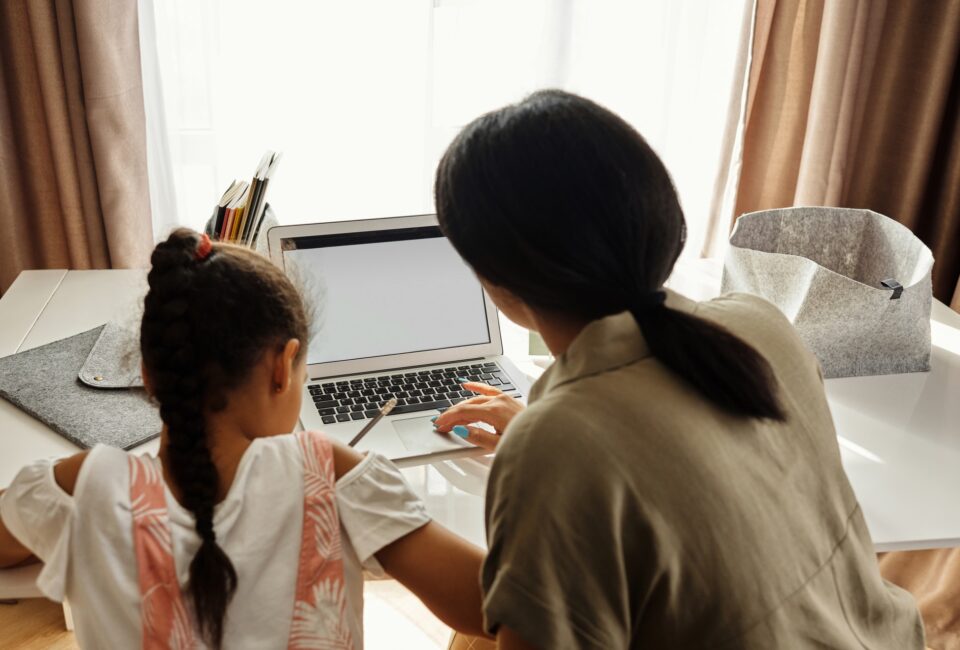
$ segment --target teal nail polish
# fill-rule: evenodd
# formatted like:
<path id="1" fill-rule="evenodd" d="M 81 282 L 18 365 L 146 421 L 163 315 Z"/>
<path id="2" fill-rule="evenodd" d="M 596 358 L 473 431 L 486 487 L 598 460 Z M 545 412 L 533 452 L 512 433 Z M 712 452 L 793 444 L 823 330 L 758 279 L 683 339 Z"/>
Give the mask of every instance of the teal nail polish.
<path id="1" fill-rule="evenodd" d="M 430 418 L 431 422 L 435 422 L 438 418 L 440 416 L 434 416 Z"/>
<path id="2" fill-rule="evenodd" d="M 462 438 L 467 438 L 469 434 L 469 431 L 466 426 L 460 425 L 456 425 L 458 426 L 453 427 L 452 432 Z"/>
<path id="3" fill-rule="evenodd" d="M 468 380 L 467 378 L 459 377 L 455 380 L 458 382 L 462 384 L 468 382 Z"/>

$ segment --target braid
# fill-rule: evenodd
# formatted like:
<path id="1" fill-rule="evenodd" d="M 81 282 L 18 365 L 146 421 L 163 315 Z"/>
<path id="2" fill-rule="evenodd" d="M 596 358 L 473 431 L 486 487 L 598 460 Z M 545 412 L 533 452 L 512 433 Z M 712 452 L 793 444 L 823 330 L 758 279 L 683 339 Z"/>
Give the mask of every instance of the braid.
<path id="1" fill-rule="evenodd" d="M 182 496 L 183 505 L 193 514 L 201 545 L 190 565 L 189 589 L 200 634 L 209 639 L 215 648 L 221 645 L 223 634 L 223 620 L 229 601 L 236 589 L 237 575 L 228 557 L 218 545 L 213 527 L 213 513 L 220 479 L 208 445 L 204 417 L 205 384 L 203 350 L 195 345 L 196 329 L 192 321 L 196 316 L 190 308 L 192 279 L 198 261 L 192 259 L 193 247 L 191 242 L 172 238 L 158 246 L 152 257 L 153 268 L 148 276 L 150 291 L 145 301 L 144 317 L 141 330 L 141 347 L 152 352 L 144 357 L 150 369 L 152 387 L 168 437 L 168 469 Z"/>
<path id="2" fill-rule="evenodd" d="M 219 485 L 218 470 L 211 456 L 205 415 L 228 407 L 228 390 L 243 382 L 266 350 L 281 347 L 292 338 L 306 343 L 308 336 L 306 313 L 298 292 L 278 268 L 264 258 L 248 250 L 226 244 L 215 244 L 198 254 L 198 234 L 182 228 L 156 247 L 152 256 L 141 330 L 141 351 L 154 398 L 159 402 L 161 418 L 166 426 L 166 468 L 179 490 L 183 504 L 193 515 L 201 545 L 190 565 L 189 591 L 200 632 L 214 648 L 222 644 L 226 611 L 237 586 L 237 574 L 230 560 L 217 543 L 213 517 Z"/>
<path id="3" fill-rule="evenodd" d="M 171 442 L 168 446 L 168 456 L 172 475 L 184 496 L 184 505 L 194 514 L 196 531 L 201 540 L 201 545 L 190 564 L 190 591 L 195 613 L 202 635 L 210 639 L 214 648 L 221 645 L 223 633 L 223 619 L 230 600 L 237 587 L 237 574 L 229 558 L 217 543 L 213 525 L 213 515 L 219 478 L 208 447 L 204 439 L 186 440 L 184 444 L 173 444 L 174 436 L 170 436 Z"/>

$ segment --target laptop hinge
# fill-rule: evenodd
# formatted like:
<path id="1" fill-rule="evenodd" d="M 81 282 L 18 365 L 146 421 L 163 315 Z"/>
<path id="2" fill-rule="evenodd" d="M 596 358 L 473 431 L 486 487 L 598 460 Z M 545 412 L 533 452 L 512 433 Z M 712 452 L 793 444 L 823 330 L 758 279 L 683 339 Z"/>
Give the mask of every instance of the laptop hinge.
<path id="1" fill-rule="evenodd" d="M 310 377 L 309 381 L 315 381 L 337 377 L 351 377 L 361 375 L 374 375 L 395 373 L 395 372 L 420 368 L 428 368 L 470 362 L 475 362 L 483 359 L 487 357 L 476 357 L 463 359 L 456 361 L 435 363 L 431 364 L 422 364 L 407 366 L 388 368 L 372 371 L 367 371 Z"/>

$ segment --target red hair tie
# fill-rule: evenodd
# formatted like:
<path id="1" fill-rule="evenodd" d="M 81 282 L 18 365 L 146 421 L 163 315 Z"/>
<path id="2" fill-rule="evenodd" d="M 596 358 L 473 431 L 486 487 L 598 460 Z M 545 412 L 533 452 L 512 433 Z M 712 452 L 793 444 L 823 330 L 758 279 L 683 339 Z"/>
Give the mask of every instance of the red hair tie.
<path id="1" fill-rule="evenodd" d="M 194 256 L 195 260 L 202 261 L 208 257 L 212 251 L 212 243 L 210 238 L 207 233 L 203 233 L 200 238 Z"/>

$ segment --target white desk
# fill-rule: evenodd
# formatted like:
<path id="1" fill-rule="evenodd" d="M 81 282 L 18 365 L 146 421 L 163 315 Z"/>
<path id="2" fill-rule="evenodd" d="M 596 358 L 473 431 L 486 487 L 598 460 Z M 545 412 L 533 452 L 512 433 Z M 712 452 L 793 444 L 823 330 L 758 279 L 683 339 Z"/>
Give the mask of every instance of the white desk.
<path id="1" fill-rule="evenodd" d="M 931 373 L 835 380 L 827 381 L 827 390 L 840 438 L 844 464 L 863 509 L 878 551 L 960 546 L 960 315 L 935 301 L 933 316 L 933 369 Z M 93 328 L 110 319 L 136 319 L 145 286 L 143 271 L 33 271 L 22 273 L 0 301 L 0 355 L 11 354 Z M 473 542 L 483 545 L 483 465 L 472 460 L 404 469 L 405 474 L 437 520 Z M 76 446 L 0 399 L 0 486 L 7 485 L 21 466 L 39 457 L 60 456 L 76 453 Z M 709 260 L 679 265 L 670 286 L 700 300 L 717 294 L 719 283 L 719 264 Z M 154 451 L 158 443 L 154 440 L 138 449 Z M 523 340 L 523 336 L 507 330 L 504 336 Z"/>
<path id="2" fill-rule="evenodd" d="M 56 271 L 24 271 L 0 300 L 0 356 L 28 349 L 88 330 L 110 320 L 133 323 L 138 322 L 146 289 L 145 272 L 137 270 L 87 271 Z M 432 516 L 474 543 L 483 544 L 483 478 L 485 467 L 481 461 L 442 463 L 439 471 L 431 465 L 403 470 L 407 478 L 425 500 Z M 22 466 L 38 458 L 71 455 L 78 451 L 78 447 L 0 398 L 0 486 L 7 486 Z M 155 453 L 160 443 L 155 439 L 133 450 Z M 450 479 L 466 491 L 453 486 Z"/>
<path id="3" fill-rule="evenodd" d="M 960 315 L 934 299 L 931 317 L 933 350 L 931 372 L 869 377 L 834 379 L 825 382 L 845 469 L 861 505 L 877 551 L 910 550 L 960 546 Z M 718 260 L 700 260 L 680 266 L 669 284 L 676 290 L 698 300 L 714 297 L 719 293 L 721 265 Z"/>

